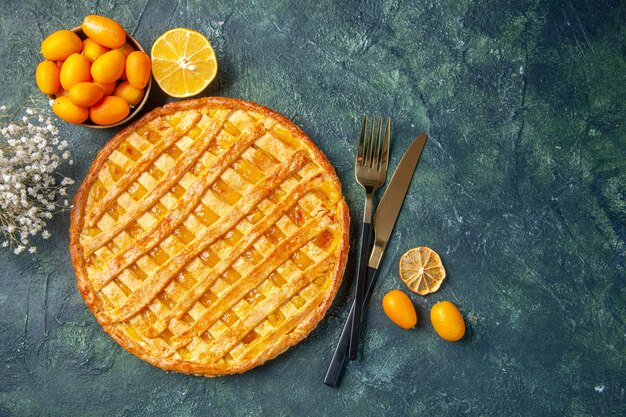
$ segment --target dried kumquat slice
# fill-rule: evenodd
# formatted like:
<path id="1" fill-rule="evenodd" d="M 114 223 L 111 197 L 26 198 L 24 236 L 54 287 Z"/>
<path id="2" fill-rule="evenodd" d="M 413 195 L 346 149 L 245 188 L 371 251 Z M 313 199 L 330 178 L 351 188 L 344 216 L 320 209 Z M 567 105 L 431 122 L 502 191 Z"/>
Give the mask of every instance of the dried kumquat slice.
<path id="1" fill-rule="evenodd" d="M 410 290 L 420 295 L 426 295 L 434 292 L 438 290 L 446 276 L 446 273 L 439 256 L 436 252 L 427 247 L 419 247 L 408 250 L 400 259 L 399 266 L 400 277 Z"/>

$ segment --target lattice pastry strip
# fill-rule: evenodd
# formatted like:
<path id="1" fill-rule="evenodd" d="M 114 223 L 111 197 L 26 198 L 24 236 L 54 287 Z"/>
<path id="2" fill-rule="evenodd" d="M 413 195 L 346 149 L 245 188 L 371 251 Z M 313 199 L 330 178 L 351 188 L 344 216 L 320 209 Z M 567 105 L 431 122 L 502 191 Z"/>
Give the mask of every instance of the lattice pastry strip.
<path id="1" fill-rule="evenodd" d="M 245 371 L 268 360 L 304 338 L 319 322 L 330 305 L 341 282 L 348 249 L 348 212 L 335 171 L 309 138 L 286 118 L 258 105 L 233 99 L 211 98 L 174 103 L 155 110 L 114 137 L 99 154 L 77 194 L 72 215 L 70 250 L 82 296 L 106 331 L 127 350 L 162 369 L 213 376 Z"/>
<path id="2" fill-rule="evenodd" d="M 282 215 L 283 208 L 275 206 L 273 211 L 269 213 L 262 219 L 254 225 L 254 228 L 234 245 L 228 245 L 232 247 L 231 254 L 236 256 L 225 257 L 205 276 L 193 287 L 193 293 L 184 299 L 179 308 L 176 315 L 180 317 L 192 304 L 196 300 L 213 285 L 216 280 L 231 267 L 236 260 L 238 255 L 244 257 L 249 254 L 253 243 L 269 230 Z M 285 207 L 291 206 L 312 187 L 319 181 L 318 177 L 314 177 L 307 182 L 303 182 L 300 187 L 291 194 L 288 200 L 282 201 Z M 163 327 L 168 318 L 166 317 L 161 325 Z"/>

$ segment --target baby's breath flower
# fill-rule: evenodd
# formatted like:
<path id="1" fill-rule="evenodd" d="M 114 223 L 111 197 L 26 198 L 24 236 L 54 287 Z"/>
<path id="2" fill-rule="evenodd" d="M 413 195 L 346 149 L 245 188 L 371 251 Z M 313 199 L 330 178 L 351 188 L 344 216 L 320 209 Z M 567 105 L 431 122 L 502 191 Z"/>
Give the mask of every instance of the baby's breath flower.
<path id="1" fill-rule="evenodd" d="M 31 254 L 36 253 L 37 248 L 29 243 L 32 236 L 40 235 L 44 239 L 48 239 L 52 236 L 46 228 L 48 219 L 52 218 L 54 213 L 65 209 L 68 205 L 68 200 L 62 197 L 67 195 L 67 187 L 74 184 L 73 180 L 63 175 L 57 171 L 64 160 L 68 160 L 69 165 L 73 164 L 67 141 L 59 141 L 58 130 L 49 118 L 42 115 L 35 116 L 35 111 L 29 107 L 24 110 L 27 116 L 20 117 L 21 122 L 13 123 L 0 127 L 0 232 L 4 238 L 0 247 L 11 248 L 16 255 L 26 251 Z M 0 109 L 0 119 L 8 120 L 7 107 L 3 105 Z"/>

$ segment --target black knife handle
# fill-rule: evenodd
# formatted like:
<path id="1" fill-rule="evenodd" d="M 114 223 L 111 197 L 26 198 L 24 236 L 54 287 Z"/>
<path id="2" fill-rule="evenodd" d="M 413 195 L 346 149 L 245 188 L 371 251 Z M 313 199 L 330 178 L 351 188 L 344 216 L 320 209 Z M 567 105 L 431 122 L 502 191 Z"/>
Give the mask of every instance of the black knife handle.
<path id="1" fill-rule="evenodd" d="M 354 301 L 351 308 L 345 323 L 326 375 L 324 379 L 324 384 L 334 387 L 337 386 L 343 365 L 349 348 L 351 331 L 355 308 Z M 366 305 L 372 292 L 377 276 L 377 269 L 367 267 L 366 275 L 367 279 L 365 297 L 362 304 L 362 308 Z"/>
<path id="2" fill-rule="evenodd" d="M 370 246 L 371 238 L 373 234 L 373 224 L 364 222 L 362 225 L 362 237 L 359 261 L 357 272 L 355 299 L 354 305 L 355 307 L 349 342 L 349 352 L 348 356 L 350 360 L 356 359 L 358 351 L 358 346 L 361 330 L 361 326 L 362 308 L 364 304 L 366 285 L 366 270 L 369 256 L 371 252 Z"/>

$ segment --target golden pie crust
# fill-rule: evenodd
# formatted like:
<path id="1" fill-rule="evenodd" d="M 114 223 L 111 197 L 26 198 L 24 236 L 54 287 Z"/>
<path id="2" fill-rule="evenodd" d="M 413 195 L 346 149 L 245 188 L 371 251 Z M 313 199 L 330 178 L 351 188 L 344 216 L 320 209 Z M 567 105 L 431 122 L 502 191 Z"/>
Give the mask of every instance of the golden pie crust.
<path id="1" fill-rule="evenodd" d="M 348 251 L 349 215 L 338 178 L 324 155 L 300 129 L 283 116 L 260 105 L 230 98 L 206 98 L 173 103 L 154 110 L 118 134 L 101 150 L 77 193 L 71 215 L 70 250 L 80 292 L 100 324 L 121 346 L 145 361 L 166 370 L 210 376 L 244 372 L 271 359 L 306 337 L 323 317 L 340 286 Z"/>

